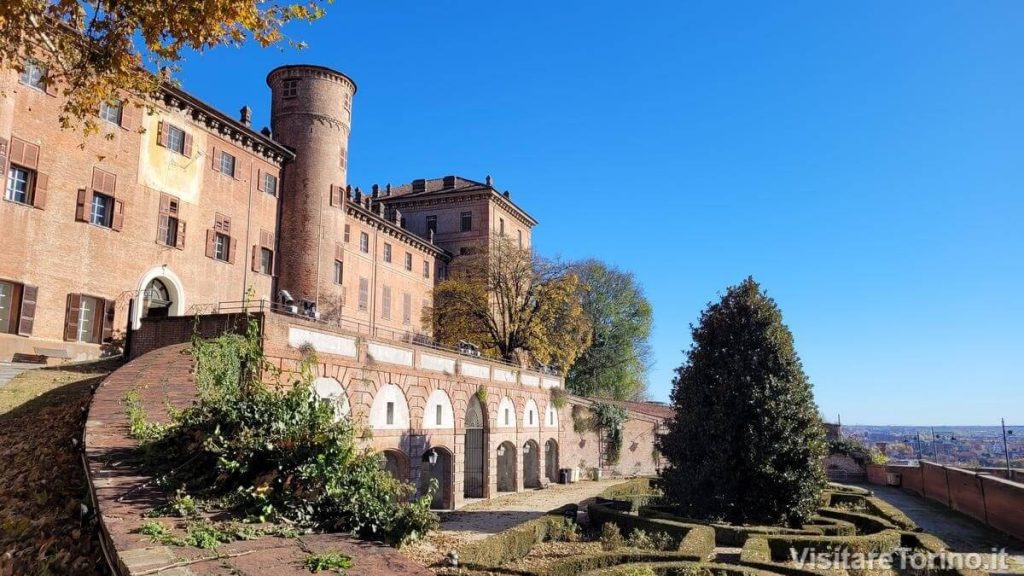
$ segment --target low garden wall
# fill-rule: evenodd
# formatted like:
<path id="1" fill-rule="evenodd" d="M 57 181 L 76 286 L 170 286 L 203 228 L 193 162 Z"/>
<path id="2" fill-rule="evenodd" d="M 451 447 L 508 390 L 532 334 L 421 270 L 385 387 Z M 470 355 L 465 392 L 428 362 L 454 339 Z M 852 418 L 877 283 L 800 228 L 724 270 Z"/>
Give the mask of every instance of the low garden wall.
<path id="1" fill-rule="evenodd" d="M 903 490 L 935 501 L 967 515 L 1024 542 L 1024 484 L 1007 480 L 987 473 L 940 465 L 925 461 L 919 466 L 885 466 L 885 473 L 899 473 Z"/>

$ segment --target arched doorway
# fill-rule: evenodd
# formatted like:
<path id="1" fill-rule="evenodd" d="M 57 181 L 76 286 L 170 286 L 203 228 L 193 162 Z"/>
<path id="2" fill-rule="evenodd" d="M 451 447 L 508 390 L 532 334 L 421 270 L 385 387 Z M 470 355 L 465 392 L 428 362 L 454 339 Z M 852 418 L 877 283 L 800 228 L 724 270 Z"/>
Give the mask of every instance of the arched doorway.
<path id="1" fill-rule="evenodd" d="M 164 318 L 169 316 L 172 304 L 171 294 L 165 283 L 158 278 L 154 278 L 149 283 L 144 290 L 142 300 L 142 317 L 147 318 Z"/>
<path id="2" fill-rule="evenodd" d="M 451 497 L 453 460 L 451 452 L 441 447 L 435 447 L 426 451 L 421 457 L 420 483 L 419 490 L 421 494 L 425 493 L 429 486 L 431 478 L 437 481 L 437 489 L 432 497 L 431 508 L 447 510 L 452 508 L 452 501 Z"/>
<path id="3" fill-rule="evenodd" d="M 409 480 L 409 464 L 407 456 L 401 451 L 389 449 L 383 451 L 384 465 L 385 470 L 398 480 L 404 482 Z"/>
<path id="4" fill-rule="evenodd" d="M 558 482 L 558 443 L 553 439 L 549 439 L 545 444 L 545 475 L 550 482 L 554 483 Z"/>
<path id="5" fill-rule="evenodd" d="M 541 486 L 540 479 L 540 457 L 538 444 L 533 440 L 528 440 L 523 447 L 523 481 L 524 488 L 538 488 Z"/>
<path id="6" fill-rule="evenodd" d="M 499 445 L 497 452 L 497 492 L 513 492 L 517 490 L 516 481 L 517 460 L 516 447 L 513 443 L 506 441 Z"/>
<path id="7" fill-rule="evenodd" d="M 485 483 L 484 473 L 485 455 L 485 427 L 486 419 L 483 406 L 476 395 L 472 395 L 468 403 L 465 419 L 464 468 L 464 498 L 483 498 Z"/>

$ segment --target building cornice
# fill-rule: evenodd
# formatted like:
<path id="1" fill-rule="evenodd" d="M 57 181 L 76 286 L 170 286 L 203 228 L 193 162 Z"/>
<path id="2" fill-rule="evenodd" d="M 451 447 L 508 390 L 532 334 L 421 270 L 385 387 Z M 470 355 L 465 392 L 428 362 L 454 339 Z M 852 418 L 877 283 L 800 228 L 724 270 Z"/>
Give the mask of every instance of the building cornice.
<path id="1" fill-rule="evenodd" d="M 171 86 L 164 86 L 161 90 L 164 104 L 169 107 L 183 111 L 191 117 L 194 122 L 221 136 L 277 165 L 281 165 L 295 157 L 294 153 L 283 145 L 256 131 L 237 120 L 216 109 L 181 89 Z"/>
<path id="2" fill-rule="evenodd" d="M 493 201 L 523 224 L 531 228 L 535 226 L 538 222 L 503 194 L 492 188 L 487 187 L 447 190 L 433 192 L 421 195 L 401 195 L 385 197 L 379 199 L 392 207 L 415 207 L 436 206 L 461 203 L 467 200 L 486 200 Z"/>
<path id="3" fill-rule="evenodd" d="M 362 222 L 372 225 L 389 236 L 430 254 L 447 262 L 451 260 L 451 254 L 414 233 L 391 222 L 361 204 L 346 198 L 345 203 L 346 214 L 355 218 Z"/>

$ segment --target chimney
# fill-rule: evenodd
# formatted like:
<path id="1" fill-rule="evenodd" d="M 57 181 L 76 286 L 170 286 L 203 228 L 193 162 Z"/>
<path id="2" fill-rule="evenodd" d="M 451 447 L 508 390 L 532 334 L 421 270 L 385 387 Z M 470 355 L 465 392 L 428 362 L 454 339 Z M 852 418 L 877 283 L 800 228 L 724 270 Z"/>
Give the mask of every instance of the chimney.
<path id="1" fill-rule="evenodd" d="M 414 193 L 419 192 L 426 192 L 426 179 L 417 179 L 412 181 L 412 190 Z"/>
<path id="2" fill-rule="evenodd" d="M 433 244 L 434 242 L 435 231 L 433 229 L 429 229 L 431 230 L 428 230 L 428 238 L 430 243 Z"/>
<path id="3" fill-rule="evenodd" d="M 372 195 L 374 198 L 378 197 L 379 193 L 380 190 L 378 185 L 373 183 L 372 188 Z"/>
<path id="4" fill-rule="evenodd" d="M 493 187 L 493 181 L 491 176 L 488 174 L 485 178 L 485 185 L 489 187 Z"/>
<path id="5" fill-rule="evenodd" d="M 443 179 L 443 189 L 447 190 L 454 189 L 456 185 L 456 176 L 445 176 Z"/>
<path id="6" fill-rule="evenodd" d="M 393 212 L 393 222 L 397 224 L 401 223 L 403 219 L 399 210 L 396 208 Z"/>
<path id="7" fill-rule="evenodd" d="M 385 189 L 385 196 L 390 196 L 391 194 L 391 184 L 389 183 L 387 183 Z"/>
<path id="8" fill-rule="evenodd" d="M 510 191 L 507 190 L 503 192 L 503 196 L 507 199 L 511 198 L 510 197 Z"/>
<path id="9" fill-rule="evenodd" d="M 251 126 L 252 114 L 252 109 L 247 105 L 240 108 L 240 122 L 246 126 Z"/>
<path id="10" fill-rule="evenodd" d="M 362 199 L 361 190 L 357 187 L 355 190 L 354 195 L 354 199 L 356 203 L 360 203 Z M 351 187 L 349 186 L 350 191 L 351 191 Z"/>
<path id="11" fill-rule="evenodd" d="M 272 138 L 272 132 L 270 128 L 265 126 L 261 129 L 260 133 L 264 136 L 268 138 Z"/>

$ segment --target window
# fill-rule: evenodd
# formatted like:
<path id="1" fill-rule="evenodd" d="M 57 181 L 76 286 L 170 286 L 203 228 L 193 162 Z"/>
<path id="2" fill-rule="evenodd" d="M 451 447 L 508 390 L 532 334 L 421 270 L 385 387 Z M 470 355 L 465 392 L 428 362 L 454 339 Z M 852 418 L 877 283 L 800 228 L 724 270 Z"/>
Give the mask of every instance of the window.
<path id="1" fill-rule="evenodd" d="M 340 286 L 343 282 L 343 264 L 340 260 L 335 260 L 333 269 L 334 275 L 334 283 Z"/>
<path id="2" fill-rule="evenodd" d="M 461 231 L 463 232 L 472 231 L 472 211 L 461 212 Z"/>
<path id="3" fill-rule="evenodd" d="M 384 243 L 383 252 L 383 258 L 386 263 L 392 263 L 392 246 L 388 243 Z"/>
<path id="4" fill-rule="evenodd" d="M 18 327 L 21 285 L 4 281 L 0 281 L 0 333 L 15 333 Z"/>
<path id="5" fill-rule="evenodd" d="M 267 275 L 271 275 L 273 271 L 273 252 L 270 248 L 262 247 L 260 249 L 260 272 Z"/>
<path id="6" fill-rule="evenodd" d="M 391 290 L 389 286 L 383 286 L 382 292 L 381 313 L 381 317 L 384 319 L 390 319 L 391 305 Z"/>
<path id="7" fill-rule="evenodd" d="M 443 410 L 442 405 L 438 404 L 435 407 L 435 424 L 439 426 L 442 424 L 442 420 Z"/>
<path id="8" fill-rule="evenodd" d="M 299 79 L 292 78 L 290 79 L 285 79 L 282 84 L 282 97 L 287 99 L 288 98 L 295 98 L 298 94 L 298 89 Z"/>
<path id="9" fill-rule="evenodd" d="M 412 271 L 413 267 L 413 258 L 411 253 L 407 252 L 405 254 L 405 259 L 404 263 L 406 271 Z"/>
<path id="10" fill-rule="evenodd" d="M 437 215 L 430 215 L 426 217 L 426 223 L 428 234 L 428 238 L 430 233 L 435 233 L 436 235 L 437 229 Z"/>
<path id="11" fill-rule="evenodd" d="M 553 426 L 555 424 L 554 421 L 555 413 L 553 410 L 549 409 L 549 425 Z"/>
<path id="12" fill-rule="evenodd" d="M 166 147 L 180 154 L 185 154 L 185 149 L 186 133 L 181 129 L 172 125 L 165 125 L 166 135 Z"/>
<path id="13" fill-rule="evenodd" d="M 278 180 L 276 176 L 272 174 L 267 173 L 263 173 L 262 190 L 268 194 L 276 196 L 277 192 Z"/>
<path id="14" fill-rule="evenodd" d="M 360 250 L 365 253 L 369 253 L 369 235 L 365 232 L 360 232 Z"/>
<path id="15" fill-rule="evenodd" d="M 394 425 L 394 410 L 395 402 L 387 402 L 386 407 L 386 425 Z"/>
<path id="16" fill-rule="evenodd" d="M 77 341 L 82 342 L 99 342 L 95 337 L 97 321 L 97 316 L 101 308 L 101 304 L 95 297 L 83 296 L 80 300 Z"/>
<path id="17" fill-rule="evenodd" d="M 534 421 L 534 412 L 530 409 L 528 412 L 528 421 L 529 425 L 533 425 Z"/>
<path id="18" fill-rule="evenodd" d="M 184 245 L 186 224 L 180 218 L 180 205 L 178 199 L 169 195 L 162 194 L 160 200 L 160 204 L 158 224 L 158 242 L 165 245 L 182 249 Z"/>
<path id="19" fill-rule="evenodd" d="M 506 235 L 505 234 L 505 222 L 503 218 L 499 218 L 499 234 L 502 236 Z"/>
<path id="20" fill-rule="evenodd" d="M 112 333 L 115 310 L 114 302 L 91 296 L 80 294 L 68 294 L 64 336 L 64 340 L 98 344 L 105 341 L 109 341 Z"/>
<path id="21" fill-rule="evenodd" d="M 109 228 L 112 226 L 113 214 L 113 198 L 106 195 L 94 192 L 90 208 L 89 217 L 89 222 L 95 225 Z"/>
<path id="22" fill-rule="evenodd" d="M 122 121 L 123 107 L 121 101 L 117 100 L 110 102 L 103 102 L 100 104 L 99 115 L 101 119 L 116 125 L 120 126 Z"/>
<path id="23" fill-rule="evenodd" d="M 358 308 L 360 311 L 364 311 L 368 310 L 368 279 L 362 276 L 359 280 L 359 289 Z"/>
<path id="24" fill-rule="evenodd" d="M 459 251 L 459 255 L 462 256 L 466 256 L 473 255 L 475 252 L 474 248 L 470 247 L 460 247 Z"/>
<path id="25" fill-rule="evenodd" d="M 32 202 L 34 171 L 18 166 L 12 164 L 8 170 L 7 181 L 5 196 L 7 200 L 24 204 L 31 204 Z"/>
<path id="26" fill-rule="evenodd" d="M 217 260 L 228 262 L 230 259 L 230 237 L 223 233 L 219 232 L 215 234 L 214 241 L 214 253 L 213 257 Z"/>
<path id="27" fill-rule="evenodd" d="M 507 407 L 504 411 L 504 425 L 509 427 L 510 423 L 510 411 Z"/>
<path id="28" fill-rule="evenodd" d="M 46 74 L 46 68 L 36 62 L 26 61 L 24 64 L 24 69 L 21 74 L 19 80 L 23 84 L 41 90 L 45 90 Z"/>
<path id="29" fill-rule="evenodd" d="M 403 293 L 403 325 L 411 325 L 411 295 L 408 293 Z"/>
<path id="30" fill-rule="evenodd" d="M 517 230 L 518 242 L 518 246 L 521 250 L 523 247 L 523 237 L 522 230 Z"/>
<path id="31" fill-rule="evenodd" d="M 350 239 L 350 226 L 349 224 L 345 224 L 344 229 L 344 241 L 345 243 L 349 243 Z"/>
<path id="32" fill-rule="evenodd" d="M 235 174 L 235 166 L 236 160 L 234 156 L 225 152 L 221 151 L 219 161 L 218 171 L 233 178 Z"/>
<path id="33" fill-rule="evenodd" d="M 424 260 L 422 264 L 423 276 L 425 278 L 429 278 L 430 276 L 430 266 L 429 261 L 425 260 Z"/>

